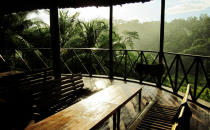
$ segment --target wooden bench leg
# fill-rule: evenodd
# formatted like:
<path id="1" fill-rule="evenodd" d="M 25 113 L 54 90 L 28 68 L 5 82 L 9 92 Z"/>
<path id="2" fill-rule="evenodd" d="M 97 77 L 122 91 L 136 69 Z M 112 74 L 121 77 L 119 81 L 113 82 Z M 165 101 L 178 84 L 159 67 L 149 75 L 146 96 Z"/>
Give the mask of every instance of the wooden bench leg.
<path id="1" fill-rule="evenodd" d="M 118 109 L 117 112 L 117 130 L 120 130 L 120 109 Z"/>
<path id="2" fill-rule="evenodd" d="M 116 113 L 113 114 L 113 130 L 117 130 L 115 129 L 120 130 L 120 108 L 119 108 Z"/>
<path id="3" fill-rule="evenodd" d="M 113 130 L 116 130 L 116 113 L 114 113 L 113 116 Z"/>
<path id="4" fill-rule="evenodd" d="M 140 90 L 139 95 L 139 102 L 138 100 L 139 104 L 139 112 L 141 112 L 141 96 L 142 90 Z"/>

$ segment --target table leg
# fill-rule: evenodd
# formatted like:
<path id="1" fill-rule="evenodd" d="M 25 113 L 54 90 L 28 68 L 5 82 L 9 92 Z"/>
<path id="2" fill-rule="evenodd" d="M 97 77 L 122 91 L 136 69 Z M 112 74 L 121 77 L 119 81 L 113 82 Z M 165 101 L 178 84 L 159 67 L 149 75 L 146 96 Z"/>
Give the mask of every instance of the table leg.
<path id="1" fill-rule="evenodd" d="M 142 93 L 141 95 L 142 91 L 143 90 L 140 90 L 139 95 L 139 102 L 138 100 L 139 104 L 139 112 L 141 112 L 141 97 Z"/>
<path id="2" fill-rule="evenodd" d="M 113 116 L 113 130 L 116 130 L 116 113 L 114 113 Z"/>
<path id="3" fill-rule="evenodd" d="M 120 130 L 120 109 L 118 109 L 117 112 L 117 130 Z"/>

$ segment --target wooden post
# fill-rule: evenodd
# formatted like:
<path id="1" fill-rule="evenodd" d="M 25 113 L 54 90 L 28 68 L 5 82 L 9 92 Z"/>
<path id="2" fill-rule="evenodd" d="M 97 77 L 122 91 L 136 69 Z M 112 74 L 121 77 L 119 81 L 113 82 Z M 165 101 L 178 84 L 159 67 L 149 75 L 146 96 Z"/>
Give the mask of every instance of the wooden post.
<path id="1" fill-rule="evenodd" d="M 160 41 L 159 56 L 159 63 L 162 64 L 164 53 L 163 55 L 164 43 L 164 29 L 165 15 L 165 0 L 161 0 L 161 16 L 160 31 Z M 158 80 L 157 87 L 161 87 L 161 81 L 162 77 L 159 77 Z"/>
<path id="2" fill-rule="evenodd" d="M 51 41 L 51 45 L 53 58 L 53 62 L 54 74 L 55 78 L 59 78 L 61 77 L 60 60 L 60 48 L 59 31 L 58 14 L 58 7 L 55 5 L 53 5 L 50 9 L 50 25 Z"/>
<path id="3" fill-rule="evenodd" d="M 159 53 L 160 51 L 159 63 L 162 63 L 163 58 L 163 54 L 164 42 L 164 29 L 165 15 L 165 0 L 161 0 L 161 21 L 160 25 L 161 23 L 160 28 L 160 44 Z"/>
<path id="4" fill-rule="evenodd" d="M 109 27 L 109 78 L 112 79 L 113 79 L 113 51 L 112 42 L 113 42 L 112 39 L 113 41 L 112 36 L 113 20 L 113 6 L 114 5 L 110 4 L 110 12 Z"/>

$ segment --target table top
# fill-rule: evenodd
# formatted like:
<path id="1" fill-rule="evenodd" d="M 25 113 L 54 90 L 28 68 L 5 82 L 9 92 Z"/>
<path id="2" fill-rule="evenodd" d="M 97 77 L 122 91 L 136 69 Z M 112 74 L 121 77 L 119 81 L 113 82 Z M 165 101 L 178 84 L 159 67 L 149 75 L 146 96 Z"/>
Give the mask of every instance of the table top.
<path id="1" fill-rule="evenodd" d="M 105 89 L 100 91 L 85 99 L 59 112 L 45 119 L 30 126 L 25 129 L 29 130 L 33 129 L 44 130 L 61 130 L 65 129 L 72 130 L 83 130 L 90 129 L 106 120 L 120 107 L 125 104 L 139 92 L 142 88 L 143 87 L 138 85 L 134 86 L 126 86 L 126 84 L 124 85 L 113 85 Z"/>

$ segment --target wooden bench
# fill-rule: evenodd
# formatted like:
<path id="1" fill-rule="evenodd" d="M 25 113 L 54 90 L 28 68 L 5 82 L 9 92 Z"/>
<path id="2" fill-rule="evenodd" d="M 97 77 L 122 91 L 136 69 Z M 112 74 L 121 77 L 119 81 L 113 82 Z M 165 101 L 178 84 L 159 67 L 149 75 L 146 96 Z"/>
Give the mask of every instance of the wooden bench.
<path id="1" fill-rule="evenodd" d="M 34 130 L 32 129 L 41 130 L 49 130 L 58 129 L 60 130 L 65 129 L 86 130 L 91 129 L 95 129 L 99 128 L 102 124 L 102 123 L 113 115 L 113 129 L 119 128 L 120 120 L 120 109 L 135 96 L 139 93 L 139 103 L 140 105 L 141 98 L 141 94 L 142 86 L 137 85 L 135 86 L 129 86 L 125 85 L 114 85 L 107 88 L 98 92 L 87 98 L 61 111 L 41 121 L 26 128 L 28 130 Z"/>
<path id="2" fill-rule="evenodd" d="M 22 73 L 24 72 L 16 72 L 16 71 L 9 73 L 8 74 L 1 77 L 0 78 L 0 98 L 4 98 L 6 100 L 10 98 L 11 95 L 13 97 L 12 93 L 13 94 L 17 94 L 22 91 L 23 92 L 32 89 L 30 88 L 38 84 L 42 84 L 46 81 L 54 79 L 53 78 L 53 70 L 49 68 L 50 69 L 46 69 L 32 72 Z"/>
<path id="3" fill-rule="evenodd" d="M 82 74 L 74 74 L 63 77 L 59 79 L 54 79 L 53 75 L 53 71 L 54 70 L 50 69 L 43 70 L 32 72 L 18 74 L 14 75 L 6 76 L 0 78 L 1 87 L 0 85 L 0 105 L 3 108 L 1 112 L 6 114 L 4 117 L 9 119 L 4 119 L 6 123 L 13 119 L 9 118 L 15 116 L 14 121 L 15 123 L 16 121 L 18 126 L 13 126 L 19 129 L 23 129 L 23 127 L 27 125 L 27 121 L 33 120 L 38 121 L 43 119 L 69 106 L 75 102 L 78 98 L 79 94 L 79 90 L 84 86 L 82 79 Z M 19 128 L 19 124 L 24 124 L 22 125 Z M 21 120 L 22 116 L 23 118 L 25 119 Z M 28 117 L 24 117 L 25 115 Z M 10 126 L 9 125 L 4 126 Z"/>
<path id="4" fill-rule="evenodd" d="M 35 72 L 20 73 L 10 74 L 6 76 L 1 77 L 0 80 L 0 107 L 1 105 L 0 110 L 1 119 L 4 121 L 1 121 L 3 125 L 0 126 L 0 128 L 8 127 L 12 127 L 11 129 L 22 129 L 27 125 L 28 121 L 30 121 L 32 117 L 33 110 L 32 109 L 32 104 L 33 106 L 31 91 L 35 85 L 39 84 L 43 84 L 45 81 L 54 79 L 53 78 L 52 69 L 44 69 L 46 70 L 34 71 Z M 11 122 L 15 123 L 11 126 L 10 124 Z M 9 129 L 11 128 L 6 128 Z"/>
<path id="5" fill-rule="evenodd" d="M 58 79 L 51 80 L 47 81 L 43 84 L 41 84 L 38 86 L 36 85 L 32 91 L 34 105 L 33 105 L 35 110 L 34 111 L 38 118 L 36 118 L 36 121 L 38 121 L 51 115 L 59 111 L 64 109 L 77 101 L 79 94 L 79 90 L 81 90 L 82 89 L 84 85 L 81 74 L 75 74 L 71 75 L 63 76 L 62 78 Z"/>
<path id="6" fill-rule="evenodd" d="M 188 83 L 187 90 L 180 106 L 181 107 L 176 107 L 163 105 L 158 103 L 158 100 L 155 100 L 151 101 L 139 116 L 133 123 L 129 129 L 133 130 L 152 129 L 166 129 L 171 130 L 169 129 L 175 130 L 180 129 L 189 130 L 190 126 L 190 122 L 191 114 L 192 114 L 187 104 L 187 100 L 189 93 L 190 89 L 190 85 Z"/>

